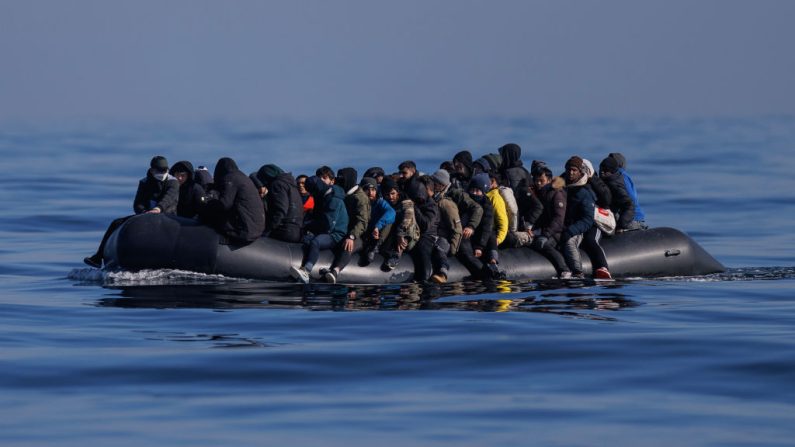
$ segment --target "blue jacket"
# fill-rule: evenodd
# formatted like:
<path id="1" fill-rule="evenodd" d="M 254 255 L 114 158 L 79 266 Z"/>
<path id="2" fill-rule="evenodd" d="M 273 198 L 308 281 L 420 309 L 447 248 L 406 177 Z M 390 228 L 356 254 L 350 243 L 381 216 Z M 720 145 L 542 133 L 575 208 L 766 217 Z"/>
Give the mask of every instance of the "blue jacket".
<path id="1" fill-rule="evenodd" d="M 315 234 L 329 234 L 335 243 L 340 241 L 347 233 L 349 220 L 347 210 L 344 201 L 345 194 L 341 187 L 334 185 L 330 187 L 326 187 L 315 196 L 315 214 L 316 218 L 310 223 L 308 230 Z"/>
<path id="2" fill-rule="evenodd" d="M 396 215 L 394 208 L 383 198 L 379 198 L 372 204 L 371 211 L 370 225 L 369 232 L 372 232 L 373 228 L 378 228 L 380 232 L 387 225 L 394 223 Z"/>
<path id="3" fill-rule="evenodd" d="M 637 193 L 635 189 L 634 184 L 630 176 L 623 168 L 619 168 L 618 171 L 623 176 L 624 182 L 627 192 L 632 200 L 634 207 L 634 221 L 645 221 L 645 214 L 642 209 L 638 201 Z"/>
<path id="4" fill-rule="evenodd" d="M 567 201 L 565 223 L 566 227 L 562 235 L 564 240 L 576 235 L 583 234 L 589 230 L 594 224 L 594 218 L 595 196 L 591 189 L 586 185 L 584 186 L 571 186 L 567 187 Z"/>

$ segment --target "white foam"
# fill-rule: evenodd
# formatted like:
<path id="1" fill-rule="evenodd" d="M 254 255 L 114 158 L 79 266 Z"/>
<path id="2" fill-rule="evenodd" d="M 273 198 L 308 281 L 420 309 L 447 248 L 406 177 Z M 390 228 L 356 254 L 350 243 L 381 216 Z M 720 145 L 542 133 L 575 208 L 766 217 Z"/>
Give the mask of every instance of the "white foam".
<path id="1" fill-rule="evenodd" d="M 83 282 L 94 282 L 109 286 L 136 286 L 213 284 L 251 281 L 246 279 L 235 278 L 217 274 L 207 274 L 175 269 L 149 269 L 137 271 L 109 271 L 93 268 L 80 268 L 71 270 L 67 277 L 72 280 Z"/>

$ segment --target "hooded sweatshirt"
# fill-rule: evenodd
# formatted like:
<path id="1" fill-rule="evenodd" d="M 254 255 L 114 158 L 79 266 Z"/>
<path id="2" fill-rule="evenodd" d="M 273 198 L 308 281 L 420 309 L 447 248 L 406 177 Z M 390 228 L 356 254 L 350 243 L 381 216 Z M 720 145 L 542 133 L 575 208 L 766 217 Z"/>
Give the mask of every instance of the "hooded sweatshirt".
<path id="1" fill-rule="evenodd" d="M 251 180 L 239 170 L 235 162 L 231 158 L 225 157 L 218 160 L 213 176 L 219 193 L 218 202 L 220 206 L 218 210 L 219 216 L 215 216 L 217 220 L 217 227 L 220 232 L 236 242 L 241 242 L 245 243 L 252 242 L 261 236 L 265 228 L 265 214 L 260 196 Z"/>
<path id="2" fill-rule="evenodd" d="M 166 172 L 161 173 L 151 168 L 147 172 L 146 177 L 140 180 L 134 201 L 133 209 L 136 214 L 141 214 L 156 208 L 160 209 L 160 213 L 171 214 L 177 213 L 177 206 L 179 199 L 179 185 L 177 179 Z"/>
<path id="3" fill-rule="evenodd" d="M 514 195 L 518 195 L 528 187 L 532 185 L 532 180 L 529 172 L 524 167 L 521 158 L 521 149 L 519 145 L 511 143 L 499 148 L 499 153 L 502 157 L 501 174 L 505 186 L 509 186 L 514 191 Z"/>
<path id="4" fill-rule="evenodd" d="M 349 220 L 347 211 L 344 201 L 345 194 L 342 189 L 337 185 L 327 185 L 318 176 L 312 176 L 307 179 L 306 184 L 307 189 L 313 197 L 315 202 L 314 217 L 312 221 L 307 225 L 307 230 L 315 234 L 328 234 L 336 244 L 347 234 Z"/>
<path id="5" fill-rule="evenodd" d="M 178 172 L 183 172 L 187 173 L 187 178 L 185 182 L 179 186 L 179 198 L 177 206 L 177 215 L 181 217 L 192 218 L 197 218 L 202 205 L 202 198 L 205 193 L 204 188 L 194 181 L 194 170 L 192 164 L 188 161 L 179 161 L 170 168 L 170 174 L 173 175 Z"/>

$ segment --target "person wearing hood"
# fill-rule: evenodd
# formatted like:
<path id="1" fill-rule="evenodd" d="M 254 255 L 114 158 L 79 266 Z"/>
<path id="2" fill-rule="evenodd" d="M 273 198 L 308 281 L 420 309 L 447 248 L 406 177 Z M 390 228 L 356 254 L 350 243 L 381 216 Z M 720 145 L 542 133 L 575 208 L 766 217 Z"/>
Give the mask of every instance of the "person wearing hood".
<path id="1" fill-rule="evenodd" d="M 602 279 L 612 279 L 608 266 L 606 255 L 600 244 L 603 233 L 597 225 L 593 225 L 585 234 L 581 245 L 591 260 L 592 266 L 592 273 L 595 278 Z M 595 196 L 595 206 L 609 209 L 612 199 L 611 190 L 606 184 L 595 172 L 592 164 L 588 159 L 583 159 L 583 166 L 585 169 L 585 174 L 588 178 L 588 184 Z"/>
<path id="2" fill-rule="evenodd" d="M 618 165 L 614 158 L 606 157 L 600 164 L 600 177 L 611 191 L 611 202 L 609 207 L 615 215 L 617 223 L 616 228 L 617 233 L 629 229 L 634 219 L 634 204 L 626 189 L 623 177 L 618 171 Z"/>
<path id="3" fill-rule="evenodd" d="M 477 159 L 473 162 L 473 174 L 484 173 L 490 174 L 495 173 L 499 173 L 503 162 L 502 156 L 497 153 L 489 153 Z"/>
<path id="4" fill-rule="evenodd" d="M 195 182 L 201 186 L 206 193 L 214 189 L 214 180 L 208 169 L 204 166 L 200 165 L 194 172 L 193 178 Z"/>
<path id="5" fill-rule="evenodd" d="M 398 205 L 397 194 L 397 188 L 390 188 L 385 195 L 378 192 L 379 186 L 376 180 L 370 177 L 364 177 L 359 186 L 365 193 L 370 200 L 371 212 L 368 228 L 365 234 L 364 241 L 363 255 L 360 258 L 360 266 L 366 266 L 373 262 L 376 254 L 380 251 L 382 243 L 386 240 L 395 221 L 396 213 L 395 209 L 390 202 L 380 195 L 388 196 L 393 193 L 393 202 Z M 388 185 L 392 180 L 388 179 L 381 182 L 381 185 Z"/>
<path id="6" fill-rule="evenodd" d="M 453 200 L 445 195 L 450 186 L 450 177 L 449 172 L 443 169 L 438 169 L 430 178 L 430 183 L 428 193 L 436 203 L 440 213 L 440 222 L 438 228 L 438 238 L 434 246 L 431 259 L 433 266 L 434 273 L 430 278 L 437 283 L 446 283 L 449 270 L 448 254 L 455 256 L 460 245 L 463 231 L 458 207 Z"/>
<path id="7" fill-rule="evenodd" d="M 626 160 L 622 153 L 610 153 L 607 158 L 612 159 L 615 163 L 615 169 L 622 176 L 626 190 L 632 201 L 634 206 L 634 213 L 633 220 L 624 228 L 617 232 L 629 231 L 634 230 L 647 229 L 648 227 L 645 221 L 645 214 L 639 203 L 638 196 L 633 180 L 626 170 Z"/>
<path id="8" fill-rule="evenodd" d="M 491 189 L 491 183 L 489 175 L 485 173 L 480 173 L 473 176 L 468 187 L 469 195 L 482 208 L 482 216 L 479 224 L 470 238 L 463 237 L 459 249 L 457 257 L 468 270 L 473 278 L 498 279 L 501 274 L 497 268 L 497 260 L 494 256 L 497 251 L 496 235 L 493 229 L 494 225 L 494 210 L 491 202 L 486 195 Z"/>
<path id="9" fill-rule="evenodd" d="M 179 161 L 172 166 L 169 173 L 176 178 L 179 184 L 179 197 L 176 212 L 179 217 L 194 218 L 198 218 L 199 213 L 203 204 L 203 198 L 205 194 L 204 188 L 194 181 L 194 170 L 192 164 L 188 161 Z"/>
<path id="10" fill-rule="evenodd" d="M 303 203 L 296 182 L 291 173 L 285 172 L 279 167 L 273 164 L 265 164 L 257 171 L 256 177 L 268 191 L 265 199 L 267 203 L 265 235 L 278 240 L 289 242 L 299 242 L 301 238 L 301 228 L 303 224 Z"/>
<path id="11" fill-rule="evenodd" d="M 383 168 L 375 166 L 377 167 L 372 167 L 367 169 L 363 174 L 363 178 L 373 178 L 376 182 L 377 186 L 381 184 L 385 176 L 385 172 Z"/>
<path id="12" fill-rule="evenodd" d="M 344 201 L 345 194 L 340 186 L 329 184 L 326 179 L 322 179 L 316 175 L 307 178 L 306 183 L 307 189 L 314 199 L 315 207 L 312 219 L 306 227 L 306 232 L 302 240 L 304 255 L 300 267 L 291 266 L 291 276 L 297 280 L 305 284 L 309 283 L 311 272 L 319 257 L 320 250 L 333 248 L 344 238 L 348 229 L 348 215 Z"/>
<path id="13" fill-rule="evenodd" d="M 553 177 L 552 171 L 547 166 L 541 166 L 533 171 L 534 183 L 539 200 L 542 207 L 542 211 L 536 221 L 533 230 L 533 237 L 530 247 L 548 259 L 554 267 L 559 279 L 566 279 L 571 277 L 571 272 L 562 255 L 557 248 L 564 226 L 566 211 L 567 199 L 565 187 L 565 180 L 560 177 Z"/>
<path id="14" fill-rule="evenodd" d="M 208 212 L 206 217 L 219 233 L 229 239 L 231 243 L 247 245 L 259 238 L 265 230 L 265 213 L 262 200 L 258 191 L 251 179 L 238 169 L 237 165 L 233 159 L 224 157 L 218 160 L 213 175 L 218 193 L 218 198 L 210 201 L 207 206 Z"/>
<path id="15" fill-rule="evenodd" d="M 369 196 L 357 183 L 357 171 L 351 167 L 341 168 L 337 173 L 336 182 L 345 192 L 344 202 L 348 216 L 348 226 L 346 235 L 335 249 L 334 259 L 329 269 L 321 269 L 320 273 L 328 283 L 336 283 L 339 273 L 350 263 L 353 253 L 361 251 L 371 215 L 371 205 Z"/>
<path id="16" fill-rule="evenodd" d="M 133 203 L 133 210 L 135 214 L 147 213 L 152 214 L 176 214 L 179 197 L 179 184 L 176 178 L 168 173 L 169 166 L 165 156 L 154 156 L 150 162 L 150 166 L 145 177 L 139 181 L 138 188 Z M 97 268 L 102 266 L 105 245 L 111 234 L 127 220 L 133 216 L 127 216 L 112 221 L 105 233 L 96 252 L 92 255 L 83 259 L 87 265 Z"/>
<path id="17" fill-rule="evenodd" d="M 594 226 L 594 216 L 595 198 L 594 194 L 588 185 L 588 175 L 582 158 L 575 155 L 566 162 L 565 167 L 567 198 L 566 214 L 564 222 L 565 228 L 562 235 L 563 253 L 567 263 L 572 272 L 572 276 L 578 278 L 584 277 L 579 249 L 585 234 Z"/>
<path id="18" fill-rule="evenodd" d="M 455 173 L 451 177 L 451 189 L 458 189 L 462 191 L 466 191 L 473 174 L 473 159 L 469 150 L 462 150 L 453 157 L 452 162 Z"/>
<path id="19" fill-rule="evenodd" d="M 498 152 L 502 159 L 502 163 L 500 167 L 500 174 L 505 186 L 509 187 L 514 191 L 514 195 L 517 196 L 522 192 L 532 185 L 532 179 L 530 174 L 524 166 L 521 157 L 521 147 L 513 143 L 509 143 L 499 148 Z"/>

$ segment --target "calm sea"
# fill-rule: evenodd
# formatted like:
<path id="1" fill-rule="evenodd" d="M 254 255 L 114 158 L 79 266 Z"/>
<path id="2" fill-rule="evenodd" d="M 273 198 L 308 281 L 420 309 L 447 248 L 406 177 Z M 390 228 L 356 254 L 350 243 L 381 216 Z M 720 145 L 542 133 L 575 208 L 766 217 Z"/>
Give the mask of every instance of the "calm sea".
<path id="1" fill-rule="evenodd" d="M 443 121 L 351 120 L 333 122 L 73 123 L 66 125 L 0 124 L 0 282 L 0 442 L 1 446 L 173 446 L 266 445 L 381 446 L 608 445 L 791 446 L 795 440 L 795 277 L 794 190 L 795 117 L 699 119 L 560 119 L 500 118 Z M 279 284 L 174 271 L 104 272 L 81 265 L 113 218 L 129 214 L 137 182 L 156 153 L 212 168 L 219 157 L 232 156 L 246 173 L 273 162 L 296 174 L 313 172 L 317 166 L 394 169 L 407 158 L 429 173 L 463 147 L 480 156 L 509 141 L 522 145 L 525 164 L 540 158 L 561 169 L 568 156 L 578 154 L 597 164 L 610 151 L 625 153 L 651 226 L 673 226 L 686 232 L 729 268 L 727 273 L 693 278 L 640 279 L 564 286 L 555 282 L 368 287 Z"/>

